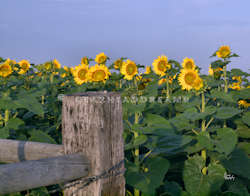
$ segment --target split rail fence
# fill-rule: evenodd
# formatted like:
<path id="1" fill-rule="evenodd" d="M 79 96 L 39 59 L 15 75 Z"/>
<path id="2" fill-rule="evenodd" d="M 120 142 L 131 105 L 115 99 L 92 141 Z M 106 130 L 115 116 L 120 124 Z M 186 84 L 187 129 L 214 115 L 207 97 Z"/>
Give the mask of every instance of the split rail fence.
<path id="1" fill-rule="evenodd" d="M 78 196 L 125 196 L 125 190 L 124 166 L 122 161 L 124 160 L 123 121 L 121 94 L 116 92 L 99 92 L 91 91 L 65 95 L 62 101 L 62 145 L 35 142 L 0 139 L 0 162 L 7 163 L 0 166 L 0 195 L 5 194 L 32 189 L 40 187 L 64 183 L 63 188 L 65 196 L 73 195 Z M 84 184 L 84 179 L 93 178 L 92 183 Z M 119 163 L 123 164 L 118 168 L 113 167 Z M 100 177 L 105 174 L 109 175 L 105 178 Z"/>

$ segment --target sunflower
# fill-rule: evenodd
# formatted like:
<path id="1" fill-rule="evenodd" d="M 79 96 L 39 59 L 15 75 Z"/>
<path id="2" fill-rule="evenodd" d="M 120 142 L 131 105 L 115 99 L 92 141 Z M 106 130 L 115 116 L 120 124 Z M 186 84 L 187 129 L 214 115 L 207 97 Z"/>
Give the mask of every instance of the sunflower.
<path id="1" fill-rule="evenodd" d="M 233 83 L 229 85 L 230 88 L 238 91 L 242 89 L 241 88 L 242 78 L 239 76 L 235 76 L 231 78 L 234 80 L 240 81 L 237 83 Z"/>
<path id="2" fill-rule="evenodd" d="M 121 60 L 119 59 L 115 61 L 114 64 L 115 64 L 114 68 L 117 69 L 121 69 L 123 65 L 124 62 Z"/>
<path id="3" fill-rule="evenodd" d="M 121 74 L 123 74 L 125 76 L 124 79 L 131 80 L 133 79 L 133 75 L 134 77 L 137 73 L 138 75 L 138 72 L 137 67 L 135 63 L 129 60 L 127 60 L 125 64 L 125 61 L 121 69 Z"/>
<path id="4" fill-rule="evenodd" d="M 169 84 L 172 84 L 174 78 L 175 80 L 176 76 L 175 74 L 172 78 L 172 76 L 169 76 Z M 160 85 L 167 82 L 166 79 L 167 78 L 162 78 L 164 79 L 159 80 L 158 84 Z"/>
<path id="5" fill-rule="evenodd" d="M 14 60 L 10 60 L 9 58 L 4 62 L 7 63 L 13 67 L 13 66 L 18 63 L 15 62 L 15 58 Z"/>
<path id="6" fill-rule="evenodd" d="M 54 65 L 54 68 L 60 69 L 61 68 L 61 64 L 56 60 L 58 59 L 54 59 L 53 61 Z"/>
<path id="7" fill-rule="evenodd" d="M 28 61 L 24 60 L 21 61 L 17 63 L 19 64 L 21 68 L 19 72 L 19 74 L 23 75 L 25 73 L 29 70 L 30 64 L 29 63 L 29 59 Z"/>
<path id="8" fill-rule="evenodd" d="M 194 83 L 195 79 L 199 77 L 198 74 L 198 70 L 182 69 L 181 68 L 181 72 L 178 78 L 178 80 L 182 88 L 182 90 L 188 90 L 188 91 L 193 88 L 192 84 Z"/>
<path id="9" fill-rule="evenodd" d="M 143 74 L 150 74 L 152 70 L 153 69 L 149 66 L 146 67 L 146 72 Z"/>
<path id="10" fill-rule="evenodd" d="M 230 50 L 229 46 L 224 46 L 226 45 L 220 47 L 220 48 L 216 53 L 216 54 L 218 57 L 219 58 L 225 58 L 230 54 Z"/>
<path id="11" fill-rule="evenodd" d="M 238 104 L 243 107 L 246 108 L 250 107 L 250 102 L 249 104 L 250 100 L 249 99 L 247 100 L 242 100 L 238 101 Z"/>
<path id="12" fill-rule="evenodd" d="M 107 57 L 103 52 L 97 55 L 96 56 L 95 61 L 99 64 L 101 64 L 105 62 L 107 58 Z"/>
<path id="13" fill-rule="evenodd" d="M 240 84 L 238 83 L 232 83 L 234 84 L 230 84 L 229 87 L 229 88 L 239 91 L 241 90 Z"/>
<path id="14" fill-rule="evenodd" d="M 0 64 L 0 76 L 3 76 L 4 78 L 10 75 L 13 71 L 10 65 L 9 64 L 5 62 L 5 64 L 4 62 L 1 66 Z"/>
<path id="15" fill-rule="evenodd" d="M 87 57 L 83 57 L 81 60 L 81 64 L 86 65 L 90 64 L 89 63 L 89 61 Z"/>
<path id="16" fill-rule="evenodd" d="M 63 78 L 67 76 L 69 76 L 69 69 L 68 67 L 64 66 L 64 68 L 63 66 L 64 70 L 68 72 L 68 73 L 65 73 L 61 74 L 62 79 Z"/>
<path id="17" fill-rule="evenodd" d="M 203 80 L 199 77 L 197 77 L 194 81 L 193 85 L 192 85 L 194 89 L 198 91 L 202 89 L 204 85 L 203 84 Z"/>
<path id="18" fill-rule="evenodd" d="M 210 64 L 209 69 L 208 71 L 209 75 L 214 75 L 215 72 L 219 72 L 224 70 L 223 69 L 219 67 L 215 68 L 217 69 L 212 69 Z M 221 76 L 223 75 L 222 73 Z"/>
<path id="19" fill-rule="evenodd" d="M 41 76 L 43 74 L 40 72 L 35 72 L 36 76 Z"/>
<path id="20" fill-rule="evenodd" d="M 44 66 L 46 70 L 50 70 L 52 67 L 52 66 L 51 62 L 46 62 L 44 65 Z"/>
<path id="21" fill-rule="evenodd" d="M 186 57 L 187 58 L 183 59 L 182 67 L 186 69 L 195 69 L 196 67 L 196 66 L 193 59 L 190 58 L 190 59 Z"/>
<path id="22" fill-rule="evenodd" d="M 73 73 L 74 79 L 76 83 L 80 85 L 84 83 L 87 83 L 88 82 L 87 75 L 89 72 L 89 66 L 87 65 L 79 65 L 75 67 L 75 71 Z"/>
<path id="23" fill-rule="evenodd" d="M 87 77 L 93 82 L 93 81 L 97 82 L 101 82 L 101 80 L 104 84 L 105 82 L 105 80 L 109 79 L 109 75 L 111 75 L 111 73 L 109 71 L 108 67 L 107 67 L 103 64 L 100 65 L 96 64 L 96 65 L 90 68 L 89 73 Z"/>
<path id="24" fill-rule="evenodd" d="M 73 75 L 76 70 L 74 69 L 76 68 L 71 67 L 70 69 L 70 73 Z"/>
<path id="25" fill-rule="evenodd" d="M 161 55 L 163 56 L 159 56 L 157 59 L 156 58 L 152 64 L 154 68 L 153 69 L 157 75 L 163 76 L 165 75 L 165 71 L 168 70 L 172 69 L 171 68 L 171 65 L 168 63 L 167 58 L 165 55 Z"/>
<path id="26" fill-rule="evenodd" d="M 234 80 L 240 81 L 239 82 L 241 85 L 242 80 L 241 76 L 235 76 L 231 78 Z"/>

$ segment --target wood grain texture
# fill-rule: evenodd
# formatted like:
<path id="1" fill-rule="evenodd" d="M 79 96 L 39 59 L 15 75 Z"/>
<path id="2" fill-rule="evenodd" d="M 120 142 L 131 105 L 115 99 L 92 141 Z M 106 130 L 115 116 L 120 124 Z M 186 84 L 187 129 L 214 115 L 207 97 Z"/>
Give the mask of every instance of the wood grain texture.
<path id="1" fill-rule="evenodd" d="M 122 109 L 121 94 L 116 92 L 106 92 L 108 93 L 90 91 L 92 92 L 88 92 L 71 94 L 64 97 L 62 107 L 62 137 L 64 152 L 66 154 L 81 152 L 87 155 L 91 161 L 92 169 L 89 176 L 99 175 L 106 169 L 108 169 L 119 162 L 124 159 L 124 144 L 122 135 L 123 133 L 123 120 Z M 100 179 L 75 193 L 73 195 L 84 196 L 125 196 L 125 181 L 124 174 L 118 174 L 104 179 Z M 74 187 L 68 188 L 64 191 L 66 196 L 74 192 L 82 186 L 82 183 Z M 124 169 L 124 165 L 113 172 L 121 171 Z"/>
<path id="2" fill-rule="evenodd" d="M 1 165 L 0 170 L 0 194 L 4 194 L 27 190 L 45 186 L 53 185 L 78 179 L 87 176 L 91 170 L 91 166 L 89 158 L 85 155 L 81 153 L 65 155 L 48 158 L 36 160 L 20 162 L 11 164 Z"/>
<path id="3" fill-rule="evenodd" d="M 0 162 L 5 163 L 13 163 L 23 161 L 27 161 L 40 159 L 57 156 L 63 155 L 63 149 L 62 145 L 53 144 L 36 142 L 22 141 L 6 139 L 0 139 Z"/>

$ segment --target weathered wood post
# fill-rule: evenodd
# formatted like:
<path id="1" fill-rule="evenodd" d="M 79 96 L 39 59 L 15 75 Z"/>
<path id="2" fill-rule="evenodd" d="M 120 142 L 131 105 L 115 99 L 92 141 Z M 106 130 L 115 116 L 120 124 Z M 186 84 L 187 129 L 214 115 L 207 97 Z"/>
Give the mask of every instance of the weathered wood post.
<path id="1" fill-rule="evenodd" d="M 92 91 L 88 92 L 84 92 L 66 95 L 63 99 L 62 108 L 62 137 L 64 153 L 69 154 L 81 152 L 87 155 L 91 162 L 92 168 L 89 177 L 92 176 L 99 175 L 105 170 L 110 168 L 124 159 L 124 144 L 122 135 L 123 133 L 123 119 L 121 94 L 117 92 L 97 92 Z M 125 181 L 124 174 L 122 173 L 117 175 L 113 175 L 107 178 L 98 180 L 91 183 L 82 189 L 78 189 L 83 186 L 82 183 L 75 185 L 75 187 L 66 188 L 64 192 L 67 196 L 73 193 L 74 196 L 125 196 Z M 111 173 L 118 172 L 124 170 L 124 164 L 120 167 Z M 71 184 L 67 184 L 68 187 Z"/>

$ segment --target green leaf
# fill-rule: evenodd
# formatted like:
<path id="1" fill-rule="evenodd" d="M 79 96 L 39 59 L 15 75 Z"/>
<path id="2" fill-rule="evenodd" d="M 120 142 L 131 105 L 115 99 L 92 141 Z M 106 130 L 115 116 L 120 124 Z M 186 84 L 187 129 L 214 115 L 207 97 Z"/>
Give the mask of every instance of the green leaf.
<path id="1" fill-rule="evenodd" d="M 245 114 L 244 114 L 242 118 L 243 122 L 249 126 L 250 126 L 250 112 L 249 112 Z"/>
<path id="2" fill-rule="evenodd" d="M 149 91 L 154 89 L 158 89 L 159 85 L 158 86 L 158 81 L 156 80 L 149 82 L 145 89 L 145 91 Z"/>
<path id="3" fill-rule="evenodd" d="M 183 114 L 179 114 L 181 115 L 178 115 L 173 118 L 169 119 L 169 123 L 178 131 L 186 130 L 189 125 L 189 121 Z"/>
<path id="4" fill-rule="evenodd" d="M 42 131 L 33 129 L 31 132 L 32 133 L 28 133 L 32 136 L 27 140 L 32 141 L 38 142 L 49 143 L 56 144 L 56 143 L 52 137 L 46 133 Z"/>
<path id="5" fill-rule="evenodd" d="M 177 182 L 173 181 L 170 182 L 165 180 L 164 182 L 165 192 L 164 194 L 167 194 L 173 196 L 189 196 L 189 195 L 186 191 L 182 190 L 182 188 Z"/>
<path id="6" fill-rule="evenodd" d="M 185 110 L 183 114 L 184 114 L 185 117 L 189 119 L 195 121 L 193 120 L 197 120 L 205 118 L 207 116 L 212 114 L 216 112 L 217 108 L 213 106 L 207 106 L 206 108 L 205 106 L 205 111 L 202 113 L 197 113 L 197 109 L 195 107 L 191 107 L 191 108 Z"/>
<path id="7" fill-rule="evenodd" d="M 18 108 L 18 105 L 15 104 L 10 97 L 3 97 L 5 98 L 1 98 L 0 101 L 0 108 L 6 110 L 14 109 L 14 110 Z"/>
<path id="8" fill-rule="evenodd" d="M 12 118 L 8 120 L 6 124 L 6 126 L 7 128 L 17 130 L 18 128 L 21 124 L 25 124 L 24 121 L 20 120 L 22 119 L 16 118 Z"/>
<path id="9" fill-rule="evenodd" d="M 143 173 L 137 172 L 133 173 L 130 177 L 131 178 L 130 185 L 134 187 L 134 188 L 143 192 L 143 193 L 154 194 L 155 194 L 155 189 L 159 187 L 165 176 L 165 175 L 167 172 L 170 165 L 169 161 L 166 159 L 159 157 L 152 157 L 147 160 L 148 170 L 148 171 Z"/>
<path id="10" fill-rule="evenodd" d="M 167 120 L 161 116 L 156 114 L 148 114 L 147 116 L 147 120 L 146 122 L 148 127 L 152 127 L 160 129 L 171 130 L 169 131 L 174 131 L 173 127 L 171 125 L 168 120 Z"/>
<path id="11" fill-rule="evenodd" d="M 238 135 L 238 137 L 246 138 L 250 138 L 250 128 L 248 126 L 244 125 L 237 125 L 237 129 L 235 130 Z"/>
<path id="12" fill-rule="evenodd" d="M 205 165 L 205 161 L 199 156 L 194 156 L 186 161 L 185 162 L 183 172 L 183 178 L 185 186 L 186 189 L 189 194 L 193 196 L 208 195 L 212 195 L 212 193 L 216 191 L 224 182 L 224 176 L 225 170 L 221 165 L 213 163 L 208 165 L 208 173 L 209 174 L 205 175 L 201 172 Z"/>
<path id="13" fill-rule="evenodd" d="M 148 134 L 152 134 L 152 133 L 154 129 L 149 127 L 143 127 L 139 124 L 133 124 L 131 128 L 132 131 L 139 133 Z"/>
<path id="14" fill-rule="evenodd" d="M 250 179 L 250 169 L 249 171 L 250 165 L 250 160 L 246 154 L 246 153 L 239 149 L 235 149 L 228 157 L 221 155 L 220 154 L 219 159 L 222 165 L 229 171 L 230 171 L 235 174 L 240 175 L 248 179 Z"/>
<path id="15" fill-rule="evenodd" d="M 238 196 L 247 196 L 247 195 L 249 196 L 250 195 L 247 189 L 241 181 L 237 179 L 233 179 L 235 180 L 228 180 L 226 181 L 226 185 L 228 188 L 229 189 L 225 192 L 228 194 L 228 193 L 231 194 L 229 193 L 233 194 L 232 193 L 237 195 Z"/>
<path id="16" fill-rule="evenodd" d="M 225 100 L 227 102 L 229 102 L 234 103 L 235 101 L 230 94 L 224 92 L 212 90 L 212 91 L 209 92 L 211 93 L 206 95 L 206 96 L 211 98 L 215 98 Z"/>
<path id="17" fill-rule="evenodd" d="M 139 105 L 130 104 L 129 107 L 130 112 L 136 113 L 134 112 L 136 112 L 142 116 L 142 112 L 143 112 L 146 106 L 146 102 L 142 103 L 137 104 Z"/>
<path id="18" fill-rule="evenodd" d="M 243 89 L 239 91 L 231 91 L 230 94 L 236 101 L 239 99 L 248 99 L 250 94 L 250 88 L 246 89 Z"/>
<path id="19" fill-rule="evenodd" d="M 184 147 L 191 142 L 192 138 L 193 137 L 183 135 L 179 135 L 175 134 L 176 135 L 169 134 L 169 135 L 164 137 L 162 136 L 149 136 L 149 140 L 151 140 L 151 144 L 147 144 L 147 148 L 152 151 L 155 152 L 159 153 L 174 154 L 174 152 L 179 150 L 180 149 L 184 146 Z"/>
<path id="20" fill-rule="evenodd" d="M 18 94 L 17 97 L 18 95 L 18 100 L 16 100 L 13 102 L 21 108 L 25 108 L 34 113 L 38 115 L 40 115 L 44 113 L 44 111 L 42 105 L 38 102 L 36 98 L 35 99 L 32 95 L 26 94 Z"/>
<path id="21" fill-rule="evenodd" d="M 132 143 L 128 143 L 124 145 L 124 149 L 127 150 L 134 148 L 137 146 L 139 146 L 146 142 L 147 140 L 147 136 L 140 134 L 142 135 L 137 136 L 139 137 L 134 138 L 134 142 Z"/>
<path id="22" fill-rule="evenodd" d="M 196 96 L 192 97 L 190 100 L 189 98 L 189 102 L 185 103 L 182 103 L 182 106 L 186 108 L 190 108 L 191 107 L 200 105 L 202 101 L 201 98 L 202 97 L 197 97 Z"/>
<path id="23" fill-rule="evenodd" d="M 223 153 L 223 152 L 227 155 L 228 155 L 235 149 L 237 141 L 237 133 L 235 133 L 235 131 L 229 128 L 222 128 L 217 130 L 217 135 L 216 139 L 212 139 L 210 138 L 210 134 L 207 132 L 200 132 L 198 136 L 197 137 L 199 143 L 209 150 L 214 151 L 218 151 L 216 152 Z"/>
<path id="24" fill-rule="evenodd" d="M 232 75 L 239 76 L 248 76 L 249 74 L 245 72 L 241 71 L 243 70 L 237 69 L 232 69 L 231 71 Z"/>
<path id="25" fill-rule="evenodd" d="M 213 116 L 218 119 L 228 119 L 232 117 L 237 114 L 241 113 L 243 111 L 236 108 L 228 107 L 220 107 L 219 109 L 218 107 L 216 114 L 214 115 Z"/>
<path id="26" fill-rule="evenodd" d="M 4 127 L 0 129 L 0 138 L 3 139 L 7 139 L 9 136 L 9 129 L 6 127 Z"/>
<path id="27" fill-rule="evenodd" d="M 157 79 L 157 75 L 153 73 L 151 74 L 141 74 L 142 79 Z"/>

